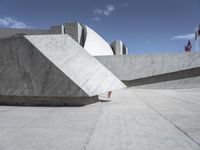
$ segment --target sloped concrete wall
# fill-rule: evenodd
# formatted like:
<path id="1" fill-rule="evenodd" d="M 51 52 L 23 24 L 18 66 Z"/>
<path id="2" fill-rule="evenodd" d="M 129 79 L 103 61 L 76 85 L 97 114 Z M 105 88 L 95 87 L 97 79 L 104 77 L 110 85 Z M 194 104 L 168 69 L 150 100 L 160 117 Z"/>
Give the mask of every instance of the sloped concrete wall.
<path id="1" fill-rule="evenodd" d="M 179 89 L 186 88 L 199 88 L 200 86 L 200 67 L 196 67 L 198 68 L 193 68 L 169 73 L 152 76 L 147 77 L 133 80 L 126 81 L 122 81 L 129 87 L 142 88 L 168 88 L 166 89 L 175 88 L 181 88 Z"/>
<path id="2" fill-rule="evenodd" d="M 153 76 L 177 71 L 184 70 L 192 68 L 195 68 L 200 66 L 200 52 L 193 52 L 189 53 L 178 53 L 158 54 L 134 55 L 111 56 L 102 56 L 94 57 L 98 60 L 111 71 L 121 80 L 131 80 Z"/>
<path id="3" fill-rule="evenodd" d="M 18 96 L 41 96 L 39 97 L 45 96 L 52 97 L 50 96 L 57 97 L 88 97 L 88 94 L 86 93 L 76 84 L 69 78 L 58 68 L 47 58 L 36 48 L 26 39 L 23 37 L 19 37 L 17 38 L 12 38 L 1 40 L 0 41 L 0 95 L 9 96 L 13 95 Z"/>
<path id="4" fill-rule="evenodd" d="M 110 70 L 129 87 L 144 88 L 195 88 L 200 87 L 200 52 L 192 52 L 190 53 L 180 53 L 162 54 L 140 55 L 113 56 L 109 56 L 95 57 Z"/>
<path id="5" fill-rule="evenodd" d="M 110 91 L 111 91 L 126 87 L 117 77 L 92 56 L 75 41 L 71 37 L 67 35 L 34 35 L 32 36 L 25 36 L 25 38 L 29 40 L 40 52 L 54 64 L 67 76 L 74 82 L 84 91 L 90 96 L 93 96 Z"/>
<path id="6" fill-rule="evenodd" d="M 156 82 L 149 84 L 143 84 L 135 86 L 129 86 L 131 87 L 145 89 L 183 89 L 196 88 L 200 88 L 200 76 L 196 77 L 187 78 L 183 79 L 173 80 L 158 82 Z M 128 84 L 132 85 L 132 81 L 128 81 L 130 82 Z"/>

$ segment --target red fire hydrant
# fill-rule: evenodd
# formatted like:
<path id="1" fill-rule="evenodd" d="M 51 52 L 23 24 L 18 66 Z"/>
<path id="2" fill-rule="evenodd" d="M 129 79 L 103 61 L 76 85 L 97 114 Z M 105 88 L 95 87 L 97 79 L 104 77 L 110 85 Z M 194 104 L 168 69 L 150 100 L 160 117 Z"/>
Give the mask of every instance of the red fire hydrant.
<path id="1" fill-rule="evenodd" d="M 112 91 L 109 91 L 108 93 L 108 97 L 109 99 L 112 93 Z"/>

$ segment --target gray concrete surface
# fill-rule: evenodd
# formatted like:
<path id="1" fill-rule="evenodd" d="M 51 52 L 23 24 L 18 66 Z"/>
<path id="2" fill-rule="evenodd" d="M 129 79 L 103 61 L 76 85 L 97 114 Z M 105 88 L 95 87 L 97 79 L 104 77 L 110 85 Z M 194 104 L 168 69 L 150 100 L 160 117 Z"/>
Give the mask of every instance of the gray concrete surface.
<path id="1" fill-rule="evenodd" d="M 100 63 L 83 49 L 80 45 L 67 35 L 38 35 L 33 36 L 29 36 L 14 38 L 0 40 L 0 88 L 0 95 L 7 96 L 36 96 L 59 97 L 87 97 L 92 96 L 113 90 L 126 87 L 124 84 Z"/>
<path id="2" fill-rule="evenodd" d="M 83 40 L 84 35 L 82 35 L 84 32 L 82 27 L 80 23 L 78 22 L 72 22 L 70 23 L 65 23 L 64 28 L 65 26 L 65 34 L 67 34 L 78 43 L 82 46 L 84 45 L 84 38 Z"/>
<path id="3" fill-rule="evenodd" d="M 0 150 L 7 150 L 61 150 L 81 150 L 85 149 L 90 150 L 148 150 L 200 150 L 200 98 L 200 89 L 168 90 L 149 90 L 129 88 L 113 92 L 109 102 L 97 103 L 81 107 L 20 107 L 0 106 Z M 108 99 L 102 95 L 101 99 Z"/>
<path id="4" fill-rule="evenodd" d="M 200 67 L 196 67 L 198 68 L 193 68 L 185 70 L 163 74 L 152 76 L 147 77 L 128 81 L 123 81 L 128 87 L 143 88 L 151 88 L 156 89 L 154 88 L 160 89 L 158 88 L 165 89 L 174 89 L 193 88 L 199 88 L 200 86 Z"/>
<path id="5" fill-rule="evenodd" d="M 94 96 L 103 93 L 107 93 L 108 91 L 112 91 L 118 89 L 125 88 L 126 86 L 111 72 L 92 56 L 68 35 L 40 35 L 36 36 L 25 36 L 25 38 L 29 40 L 34 46 L 69 78 L 74 82 L 86 93 L 90 96 Z"/>
<path id="6" fill-rule="evenodd" d="M 193 68 L 200 67 L 200 52 L 193 52 L 187 53 L 183 52 L 181 53 L 176 53 L 156 54 L 132 55 L 106 56 L 100 56 L 96 57 L 99 61 L 111 71 L 121 80 L 132 80 L 142 78 L 173 72 L 190 69 Z"/>
<path id="7" fill-rule="evenodd" d="M 138 81 L 128 81 L 127 84 L 128 82 L 127 86 L 136 88 L 145 89 L 180 89 L 195 88 L 199 88 L 200 86 L 200 76 L 187 78 L 181 79 L 171 80 L 159 82 L 157 81 L 156 76 L 152 78 L 155 78 L 149 81 L 151 82 L 152 81 L 154 82 L 152 83 L 145 84 L 148 79 L 144 79 L 146 80 L 145 83 L 143 79 L 141 79 L 142 83 L 140 86 Z M 134 83 L 138 84 L 135 87 Z"/>
<path id="8" fill-rule="evenodd" d="M 114 55 L 127 55 L 128 53 L 128 49 L 125 45 L 121 40 L 116 40 L 111 43 L 110 44 L 111 47 L 113 51 Z"/>
<path id="9" fill-rule="evenodd" d="M 0 54 L 1 52 L 0 59 L 0 95 L 9 96 L 40 96 L 57 97 L 55 96 L 64 97 L 78 97 L 76 96 L 83 97 L 88 97 L 88 94 L 84 92 L 81 88 L 68 77 L 59 69 L 47 58 L 26 39 L 23 37 L 19 37 L 17 38 L 12 38 L 8 39 L 0 40 Z"/>
<path id="10" fill-rule="evenodd" d="M 54 34 L 52 33 L 56 34 L 57 33 L 53 31 L 55 30 L 45 29 L 22 29 L 6 28 L 0 28 L 0 39 L 3 38 L 8 38 L 15 35 L 21 35 L 19 34 L 26 35 L 33 35 L 48 34 Z"/>

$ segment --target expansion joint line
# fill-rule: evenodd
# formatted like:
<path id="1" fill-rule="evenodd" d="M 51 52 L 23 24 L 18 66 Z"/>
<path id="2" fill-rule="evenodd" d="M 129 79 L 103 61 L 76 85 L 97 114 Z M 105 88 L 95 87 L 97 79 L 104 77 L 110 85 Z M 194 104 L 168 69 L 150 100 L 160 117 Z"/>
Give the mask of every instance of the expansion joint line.
<path id="1" fill-rule="evenodd" d="M 193 142 L 199 146 L 200 148 L 200 143 L 199 143 L 190 136 L 190 135 L 180 128 L 175 124 L 171 121 L 165 116 L 151 105 L 142 98 L 139 96 L 137 96 L 139 95 L 135 93 L 135 95 L 149 107 L 154 111 L 157 113 L 171 124 L 178 130 L 181 132 Z"/>
<path id="2" fill-rule="evenodd" d="M 100 105 L 101 109 L 100 107 L 101 110 L 99 112 L 98 117 L 95 122 L 94 126 L 89 134 L 89 136 L 88 136 L 86 144 L 85 144 L 83 149 L 86 150 L 87 150 L 87 146 L 89 143 L 92 136 L 93 135 L 97 125 L 97 123 L 102 113 L 102 108 L 103 110 L 101 102 Z"/>

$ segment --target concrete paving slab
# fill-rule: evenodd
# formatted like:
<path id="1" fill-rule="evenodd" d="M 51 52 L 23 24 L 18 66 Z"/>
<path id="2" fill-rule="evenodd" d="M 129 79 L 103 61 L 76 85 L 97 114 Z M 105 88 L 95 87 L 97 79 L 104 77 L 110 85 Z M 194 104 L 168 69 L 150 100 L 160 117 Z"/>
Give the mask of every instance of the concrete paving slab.
<path id="1" fill-rule="evenodd" d="M 200 99 L 197 99 L 196 96 L 185 97 L 183 92 L 182 95 L 184 96 L 181 96 L 181 94 L 174 91 L 155 90 L 149 91 L 145 91 L 145 93 L 143 89 L 143 91 L 137 91 L 137 95 L 142 99 L 151 107 L 156 111 L 160 113 L 163 117 L 170 121 L 170 122 L 187 136 L 193 140 L 193 141 L 199 145 L 200 145 L 200 105 L 198 105 Z"/>
<path id="2" fill-rule="evenodd" d="M 184 93 L 182 99 L 189 100 L 185 97 L 190 97 L 191 99 L 198 94 L 198 90 L 194 88 L 194 91 L 191 89 L 186 92 L 179 90 L 149 90 L 128 88 L 122 90 L 114 91 L 111 96 L 110 102 L 98 103 L 82 107 L 18 107 L 0 106 L 0 150 L 7 150 L 58 150 L 66 149 L 73 150 L 98 150 L 102 149 L 109 150 L 166 150 L 200 150 L 199 140 L 200 108 L 198 105 L 178 100 L 180 93 Z M 102 95 L 101 98 L 110 99 L 105 96 L 107 95 Z M 196 103 L 199 100 L 195 99 Z"/>

